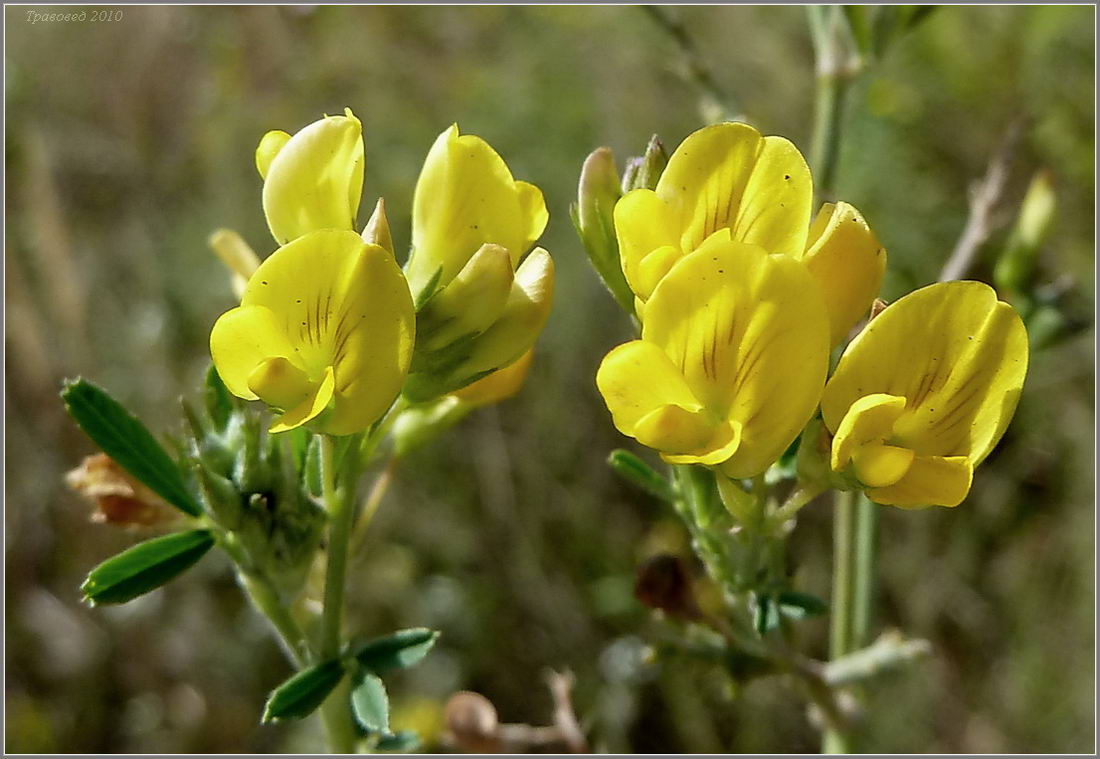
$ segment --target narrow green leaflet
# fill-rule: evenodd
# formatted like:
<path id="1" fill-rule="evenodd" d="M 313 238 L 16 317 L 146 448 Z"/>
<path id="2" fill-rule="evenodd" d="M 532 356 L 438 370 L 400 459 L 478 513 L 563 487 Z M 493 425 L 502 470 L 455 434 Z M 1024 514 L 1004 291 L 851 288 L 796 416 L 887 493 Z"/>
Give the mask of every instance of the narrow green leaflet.
<path id="1" fill-rule="evenodd" d="M 389 720 L 389 703 L 385 688 L 380 678 L 368 672 L 362 672 L 353 685 L 350 698 L 353 715 L 359 727 L 367 733 L 381 733 L 385 737 L 390 737 Z"/>
<path id="2" fill-rule="evenodd" d="M 655 497 L 670 503 L 675 502 L 675 493 L 673 488 L 665 478 L 634 454 L 624 449 L 616 449 L 609 455 L 608 463 L 617 475 L 646 492 Z"/>
<path id="3" fill-rule="evenodd" d="M 208 530 L 193 530 L 168 535 L 141 543 L 107 560 L 91 571 L 81 588 L 86 600 L 94 604 L 123 603 L 163 585 L 196 563 L 214 545 L 214 538 Z"/>
<path id="4" fill-rule="evenodd" d="M 349 645 L 349 651 L 365 669 L 374 672 L 380 672 L 393 669 L 401 669 L 413 666 L 426 656 L 439 636 L 439 632 L 423 628 L 412 628 L 398 631 L 386 636 L 361 643 L 354 642 Z"/>
<path id="5" fill-rule="evenodd" d="M 265 723 L 270 721 L 306 717 L 314 711 L 340 682 L 344 675 L 344 670 L 339 660 L 334 659 L 317 664 L 294 675 L 272 691 L 267 701 L 262 719 Z"/>
<path id="6" fill-rule="evenodd" d="M 189 515 L 196 516 L 201 515 L 201 507 L 188 490 L 176 464 L 143 424 L 102 389 L 83 379 L 67 382 L 61 394 L 68 412 L 87 435 L 108 455 L 130 474 L 164 499 Z"/>

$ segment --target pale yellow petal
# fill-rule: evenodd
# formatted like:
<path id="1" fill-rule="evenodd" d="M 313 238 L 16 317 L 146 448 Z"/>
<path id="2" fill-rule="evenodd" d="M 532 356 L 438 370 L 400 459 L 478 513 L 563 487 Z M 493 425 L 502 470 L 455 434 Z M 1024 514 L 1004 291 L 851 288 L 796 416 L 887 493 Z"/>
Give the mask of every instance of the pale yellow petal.
<path id="1" fill-rule="evenodd" d="M 325 370 L 321 380 L 302 401 L 299 405 L 289 410 L 277 419 L 268 430 L 272 433 L 277 433 L 291 430 L 314 419 L 325 411 L 333 397 L 335 381 L 333 369 L 330 367 Z M 329 429 L 325 430 L 331 434 L 346 434 L 339 432 L 334 432 Z"/>
<path id="2" fill-rule="evenodd" d="M 636 340 L 617 347 L 607 354 L 601 363 L 596 378 L 597 386 L 612 416 L 616 428 L 624 434 L 633 437 L 639 420 L 665 406 L 676 405 L 690 412 L 699 411 L 703 406 L 694 396 L 680 372 L 664 352 L 654 344 Z"/>
<path id="3" fill-rule="evenodd" d="M 347 111 L 348 115 L 326 117 L 304 128 L 288 140 L 269 162 L 263 190 L 263 207 L 272 234 L 281 245 L 310 232 L 325 229 L 349 230 L 353 228 L 362 189 L 364 165 L 364 153 L 360 121 Z"/>
<path id="4" fill-rule="evenodd" d="M 533 230 L 545 224 L 545 206 L 528 185 L 519 188 L 502 158 L 482 139 L 473 135 L 460 135 L 456 124 L 439 136 L 430 150 L 416 185 L 413 204 L 412 256 L 406 268 L 412 291 L 419 297 L 434 279 L 438 287 L 448 284 L 483 244 L 494 243 L 507 249 L 515 266 L 528 248 Z"/>
<path id="5" fill-rule="evenodd" d="M 905 476 L 896 483 L 886 487 L 869 489 L 866 493 L 870 499 L 878 503 L 906 508 L 915 508 L 934 505 L 952 507 L 959 505 L 970 491 L 974 467 L 966 457 L 938 457 L 916 456 Z"/>
<path id="6" fill-rule="evenodd" d="M 914 453 L 910 449 L 874 443 L 858 447 L 853 453 L 852 462 L 855 474 L 862 484 L 870 488 L 879 488 L 895 484 L 907 473 L 914 459 Z"/>
<path id="7" fill-rule="evenodd" d="M 854 401 L 868 394 L 881 393 L 906 397 L 907 410 L 894 427 L 893 443 L 916 451 L 918 456 L 968 456 L 976 466 L 1000 439 L 1015 409 L 1027 367 L 1027 336 L 1022 322 L 1011 306 L 997 301 L 994 291 L 980 282 L 950 282 L 927 286 L 896 301 L 879 314 L 846 350 L 822 398 L 822 411 L 827 425 L 833 430 Z"/>
<path id="8" fill-rule="evenodd" d="M 430 351 L 441 348 L 461 337 L 481 333 L 492 325 L 502 314 L 513 286 L 514 272 L 508 251 L 499 245 L 485 244 L 467 263 L 454 279 L 428 300 L 417 315 L 418 349 Z"/>
<path id="9" fill-rule="evenodd" d="M 783 255 L 768 255 L 757 247 L 716 237 L 675 265 L 665 276 L 646 305 L 642 339 L 660 346 L 685 378 L 694 396 L 718 417 L 738 421 L 743 427 L 741 444 L 724 469 L 730 477 L 754 476 L 768 467 L 797 436 L 814 411 L 820 396 L 828 361 L 828 323 L 823 301 L 808 273 L 800 262 Z"/>
<path id="10" fill-rule="evenodd" d="M 261 264 L 244 294 L 243 305 L 262 306 L 277 314 L 280 326 L 292 344 L 292 360 L 306 371 L 312 382 L 319 382 L 329 366 L 334 367 L 336 407 L 329 425 L 335 435 L 365 429 L 387 409 L 399 391 L 410 361 L 414 337 L 413 302 L 403 275 L 391 256 L 380 246 L 366 244 L 356 233 L 330 230 L 305 235 L 280 249 Z"/>
<path id="11" fill-rule="evenodd" d="M 829 312 L 833 346 L 842 342 L 860 319 L 866 317 L 874 299 L 878 295 L 886 265 L 886 253 L 865 221 L 855 208 L 845 203 L 824 204 L 810 230 L 808 244 L 803 260 L 821 289 Z"/>
<path id="12" fill-rule="evenodd" d="M 778 137 L 762 137 L 753 127 L 738 123 L 724 123 L 703 128 L 690 135 L 675 151 L 657 186 L 656 194 L 669 205 L 680 232 L 680 249 L 686 253 L 695 249 L 716 230 L 726 227 L 731 229 L 735 240 L 759 245 L 769 252 L 798 256 L 804 248 L 812 197 L 812 184 L 808 168 L 800 153 L 789 141 Z"/>
<path id="13" fill-rule="evenodd" d="M 248 387 L 268 405 L 283 409 L 289 409 L 298 405 L 313 389 L 305 372 L 291 363 L 287 358 L 273 357 L 262 361 L 250 374 L 248 380 Z"/>
<path id="14" fill-rule="evenodd" d="M 258 396 L 249 388 L 249 377 L 256 367 L 266 360 L 274 357 L 291 358 L 295 356 L 295 350 L 282 328 L 281 320 L 267 307 L 245 305 L 226 312 L 216 321 L 211 331 L 210 344 L 211 356 L 219 375 L 232 394 L 247 400 L 256 400 Z"/>
<path id="15" fill-rule="evenodd" d="M 857 400 L 847 412 L 834 432 L 831 456 L 832 470 L 841 471 L 847 466 L 856 448 L 872 441 L 882 442 L 892 436 L 894 424 L 905 411 L 906 401 L 904 397 L 879 393 L 866 396 Z"/>
<path id="16" fill-rule="evenodd" d="M 622 268 L 627 281 L 633 291 L 643 300 L 649 297 L 655 284 L 642 280 L 640 269 L 642 261 L 656 249 L 669 249 L 673 255 L 679 253 L 679 234 L 676 220 L 666 203 L 649 189 L 638 189 L 624 195 L 614 206 L 613 216 Z"/>

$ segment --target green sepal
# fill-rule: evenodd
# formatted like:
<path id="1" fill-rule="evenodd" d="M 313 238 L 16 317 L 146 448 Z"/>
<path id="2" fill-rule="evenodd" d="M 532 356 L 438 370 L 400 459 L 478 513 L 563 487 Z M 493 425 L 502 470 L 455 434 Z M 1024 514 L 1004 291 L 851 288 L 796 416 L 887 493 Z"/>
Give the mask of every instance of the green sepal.
<path id="1" fill-rule="evenodd" d="M 168 502 L 190 516 L 200 516 L 202 508 L 188 490 L 178 466 L 142 423 L 100 387 L 80 378 L 73 381 L 66 381 L 61 396 L 68 412 L 80 427 L 100 448 L 126 471 Z"/>
<path id="2" fill-rule="evenodd" d="M 234 400 L 217 371 L 215 366 L 211 364 L 207 371 L 204 386 L 204 404 L 208 415 L 216 430 L 224 431 L 227 426 L 234 407 Z"/>
<path id="3" fill-rule="evenodd" d="M 340 682 L 345 672 L 339 659 L 325 661 L 296 673 L 272 691 L 265 705 L 262 721 L 265 723 L 277 720 L 294 719 L 306 717 L 319 707 Z"/>
<path id="4" fill-rule="evenodd" d="M 389 726 L 389 703 L 384 684 L 378 676 L 369 672 L 363 671 L 356 675 L 350 694 L 350 703 L 353 716 L 359 729 L 367 734 L 380 734 L 384 738 L 392 736 Z"/>
<path id="5" fill-rule="evenodd" d="M 347 651 L 350 656 L 354 657 L 363 668 L 372 672 L 382 672 L 394 669 L 405 669 L 413 666 L 423 659 L 434 645 L 440 632 L 424 628 L 411 628 L 397 631 L 386 636 L 364 641 L 353 641 L 348 644 Z"/>
<path id="6" fill-rule="evenodd" d="M 676 499 L 676 494 L 674 489 L 667 479 L 653 469 L 636 455 L 624 449 L 616 449 L 608 456 L 608 464 L 618 476 L 653 496 L 666 502 L 673 503 Z"/>
<path id="7" fill-rule="evenodd" d="M 171 534 L 143 542 L 103 562 L 91 571 L 81 587 L 85 600 L 94 605 L 124 603 L 159 587 L 177 576 L 197 562 L 214 544 L 214 538 L 208 530 L 199 529 Z"/>

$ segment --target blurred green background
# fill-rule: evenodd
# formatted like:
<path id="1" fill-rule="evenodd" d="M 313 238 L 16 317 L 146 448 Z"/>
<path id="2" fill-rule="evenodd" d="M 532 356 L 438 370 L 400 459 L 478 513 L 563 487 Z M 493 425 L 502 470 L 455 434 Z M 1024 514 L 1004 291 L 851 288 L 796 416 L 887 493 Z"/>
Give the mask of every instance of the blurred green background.
<path id="1" fill-rule="evenodd" d="M 636 565 L 657 550 L 688 551 L 682 530 L 662 505 L 616 481 L 603 462 L 609 450 L 629 443 L 615 432 L 593 384 L 602 354 L 631 334 L 629 326 L 590 270 L 567 216 L 582 159 L 595 146 L 610 145 L 621 162 L 657 132 L 671 148 L 700 124 L 698 91 L 681 77 L 676 43 L 637 7 L 147 7 L 123 6 L 119 22 L 29 22 L 26 8 L 6 7 L 7 178 L 6 345 L 6 750 L 54 752 L 226 752 L 320 749 L 317 722 L 259 727 L 263 695 L 289 673 L 279 650 L 238 593 L 227 561 L 214 553 L 169 587 L 122 607 L 90 609 L 80 605 L 78 587 L 87 569 L 140 537 L 88 521 L 89 508 L 61 480 L 93 447 L 65 416 L 57 394 L 61 378 L 83 374 L 108 388 L 158 432 L 177 430 L 179 395 L 194 396 L 206 366 L 208 329 L 233 302 L 227 275 L 205 245 L 210 230 L 230 225 L 264 253 L 270 249 L 251 152 L 266 129 L 295 129 L 349 105 L 364 122 L 367 160 L 364 210 L 384 195 L 399 251 L 407 247 L 411 190 L 431 140 L 452 122 L 489 140 L 519 177 L 543 188 L 552 218 L 542 242 L 556 257 L 557 303 L 527 385 L 517 398 L 475 414 L 402 466 L 351 577 L 352 622 L 366 633 L 424 624 L 445 633 L 433 655 L 392 685 L 397 726 L 433 730 L 441 703 L 456 689 L 474 689 L 494 700 L 503 721 L 548 724 L 552 703 L 541 678 L 544 667 L 571 668 L 577 675 L 575 706 L 596 748 L 617 751 L 815 751 L 819 738 L 792 683 L 770 679 L 733 692 L 719 673 L 689 661 L 648 662 L 644 645 L 670 630 L 630 595 Z M 878 630 L 894 626 L 934 644 L 930 660 L 874 684 L 864 748 L 884 752 L 1091 752 L 1094 730 L 1093 300 L 1094 10 L 1088 6 L 939 8 L 860 78 L 850 98 L 837 183 L 840 195 L 861 209 L 890 252 L 886 299 L 933 281 L 965 223 L 968 193 L 1014 117 L 1031 117 L 1005 191 L 1008 222 L 1033 172 L 1046 167 L 1055 179 L 1059 207 L 1037 279 L 1071 287 L 1064 311 L 1077 328 L 1035 353 L 1017 418 L 961 508 L 883 512 Z M 695 7 L 675 9 L 720 84 L 754 125 L 809 147 L 812 110 L 812 50 L 801 7 Z M 792 540 L 799 587 L 827 598 L 831 549 L 830 506 L 822 500 L 806 509 Z M 799 628 L 805 651 L 824 657 L 828 622 L 815 619 Z M 987 280 L 1003 232 L 995 235 L 974 275 Z"/>

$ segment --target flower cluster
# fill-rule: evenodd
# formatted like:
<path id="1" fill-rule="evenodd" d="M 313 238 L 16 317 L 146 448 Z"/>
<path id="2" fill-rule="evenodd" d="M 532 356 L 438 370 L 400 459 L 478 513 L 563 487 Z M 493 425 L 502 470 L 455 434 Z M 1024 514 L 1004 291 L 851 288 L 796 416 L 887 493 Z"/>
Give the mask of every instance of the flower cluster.
<path id="1" fill-rule="evenodd" d="M 355 231 L 365 171 L 361 122 L 347 109 L 344 116 L 327 116 L 292 135 L 276 130 L 263 136 L 254 156 L 263 184 L 263 210 L 278 249 L 259 265 L 249 267 L 239 239 L 223 231 L 213 243 L 239 277 L 246 277 L 239 306 L 222 315 L 212 329 L 210 344 L 215 367 L 230 391 L 241 399 L 262 401 L 280 413 L 271 430 L 278 433 L 309 423 L 325 434 L 346 435 L 365 430 L 385 414 L 401 391 L 412 402 L 426 402 L 460 390 L 517 361 L 530 351 L 548 316 L 553 292 L 553 263 L 541 247 L 525 257 L 549 220 L 541 192 L 532 184 L 515 181 L 503 160 L 484 140 L 449 127 L 433 145 L 417 182 L 413 204 L 412 251 L 404 271 L 398 265 L 382 200 L 361 233 Z"/>
<path id="2" fill-rule="evenodd" d="M 812 220 L 812 179 L 805 161 L 794 144 L 739 123 L 723 123 L 695 131 L 674 152 L 655 186 L 632 189 L 613 205 L 613 225 L 623 274 L 641 324 L 641 338 L 612 349 L 599 368 L 596 381 L 619 431 L 660 452 L 668 463 L 706 465 L 735 480 L 762 475 L 796 439 L 819 408 L 831 440 L 831 481 L 839 487 L 864 489 L 873 501 L 900 506 L 958 505 L 969 491 L 973 469 L 1000 439 L 1014 411 L 1026 371 L 1027 339 L 1020 317 L 987 286 L 976 282 L 942 283 L 923 288 L 887 307 L 850 342 L 830 378 L 830 354 L 868 314 L 884 277 L 886 252 L 858 211 L 848 203 L 826 203 Z M 582 177 L 581 209 L 585 208 L 585 185 L 598 182 Z"/>

